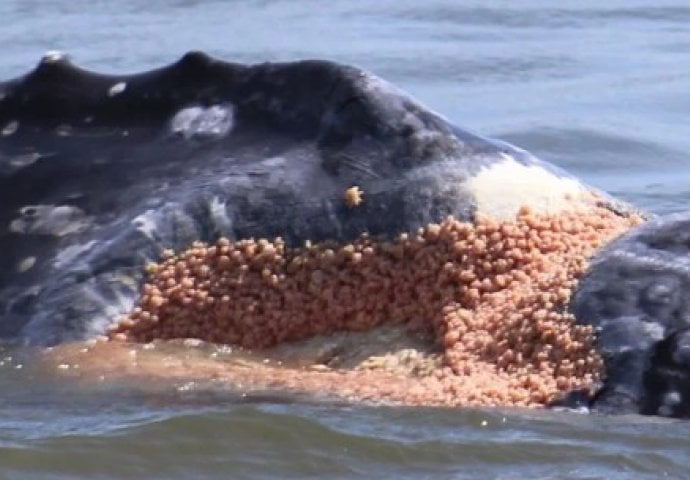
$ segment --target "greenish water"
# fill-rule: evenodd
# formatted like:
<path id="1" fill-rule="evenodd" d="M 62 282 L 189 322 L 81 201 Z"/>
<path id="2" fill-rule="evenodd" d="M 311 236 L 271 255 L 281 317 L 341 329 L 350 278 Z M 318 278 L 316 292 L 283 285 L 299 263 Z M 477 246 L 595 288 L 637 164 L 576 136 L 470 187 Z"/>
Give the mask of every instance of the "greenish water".
<path id="1" fill-rule="evenodd" d="M 187 50 L 200 49 L 229 60 L 246 61 L 329 58 L 363 66 L 396 83 L 455 122 L 480 132 L 509 140 L 615 194 L 655 213 L 686 210 L 690 193 L 688 114 L 690 107 L 690 6 L 681 1 L 632 0 L 552 2 L 543 0 L 507 1 L 263 1 L 139 0 L 101 1 L 3 0 L 0 4 L 1 79 L 26 73 L 46 50 L 64 49 L 79 65 L 108 72 L 139 71 L 173 61 Z M 562 412 L 488 411 L 359 407 L 271 395 L 253 396 L 193 385 L 74 384 L 35 366 L 36 353 L 4 348 L 0 360 L 0 478 L 255 478 L 316 477 L 340 478 L 595 479 L 690 478 L 690 423 L 639 417 L 603 417 Z"/>

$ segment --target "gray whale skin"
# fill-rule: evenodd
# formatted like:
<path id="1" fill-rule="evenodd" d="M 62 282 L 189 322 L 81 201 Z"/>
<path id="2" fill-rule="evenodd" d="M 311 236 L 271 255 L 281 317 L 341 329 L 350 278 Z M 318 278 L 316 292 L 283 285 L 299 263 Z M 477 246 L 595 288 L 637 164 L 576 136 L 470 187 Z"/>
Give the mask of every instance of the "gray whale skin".
<path id="1" fill-rule="evenodd" d="M 324 239 L 349 240 L 364 232 L 391 236 L 451 216 L 470 221 L 481 205 L 467 184 L 481 169 L 507 160 L 545 170 L 556 178 L 573 179 L 568 174 L 511 145 L 462 130 L 377 77 L 353 67 L 322 61 L 247 65 L 227 63 L 193 51 L 171 66 L 133 75 L 104 75 L 79 69 L 60 53 L 47 54 L 34 70 L 21 77 L 0 83 L 0 262 L 0 338 L 46 346 L 102 333 L 106 325 L 131 308 L 143 279 L 144 264 L 157 258 L 160 248 L 182 249 L 195 240 L 282 236 L 289 243 Z M 574 314 L 598 328 L 598 347 L 605 359 L 607 380 L 588 407 L 605 412 L 629 412 L 678 417 L 690 417 L 690 240 L 690 214 L 652 220 L 609 244 L 596 255 L 571 304 Z M 368 195 L 361 209 L 348 209 L 340 199 L 344 188 L 359 184 Z M 630 209 L 611 198 L 607 205 L 614 211 Z M 565 403 L 578 404 L 576 392 Z"/>

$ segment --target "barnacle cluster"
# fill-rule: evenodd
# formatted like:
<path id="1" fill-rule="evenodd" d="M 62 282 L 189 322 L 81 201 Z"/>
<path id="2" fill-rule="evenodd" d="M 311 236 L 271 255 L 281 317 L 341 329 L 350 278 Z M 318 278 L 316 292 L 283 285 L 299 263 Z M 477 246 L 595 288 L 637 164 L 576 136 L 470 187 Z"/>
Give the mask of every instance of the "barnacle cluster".
<path id="1" fill-rule="evenodd" d="M 473 224 L 450 218 L 392 239 L 377 238 L 364 234 L 349 244 L 307 242 L 299 248 L 288 247 L 281 238 L 231 241 L 223 237 L 212 245 L 197 242 L 183 252 L 164 251 L 160 263 L 148 265 L 149 277 L 136 308 L 109 329 L 111 340 L 142 342 L 164 339 L 195 338 L 265 352 L 278 345 L 337 332 L 368 331 L 384 325 L 397 325 L 413 333 L 425 333 L 433 339 L 438 355 L 404 350 L 406 358 L 377 357 L 364 362 L 358 368 L 312 368 L 265 365 L 227 375 L 243 382 L 309 392 L 327 392 L 353 399 L 432 405 L 544 405 L 567 391 L 588 388 L 602 375 L 602 360 L 595 350 L 593 332 L 590 326 L 576 324 L 566 305 L 594 250 L 640 221 L 636 216 L 623 217 L 599 206 L 547 215 L 539 215 L 524 206 L 515 219 L 501 221 L 478 217 Z M 397 368 L 404 362 L 415 364 L 415 368 Z"/>

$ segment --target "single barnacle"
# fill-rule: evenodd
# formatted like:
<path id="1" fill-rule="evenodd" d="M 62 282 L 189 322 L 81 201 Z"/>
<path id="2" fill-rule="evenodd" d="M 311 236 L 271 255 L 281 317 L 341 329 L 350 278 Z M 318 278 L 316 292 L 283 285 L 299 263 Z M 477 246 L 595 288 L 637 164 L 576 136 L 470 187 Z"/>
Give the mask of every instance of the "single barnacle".
<path id="1" fill-rule="evenodd" d="M 345 202 L 348 207 L 353 208 L 359 206 L 363 201 L 363 196 L 364 192 L 357 186 L 353 186 L 345 190 L 344 197 Z"/>

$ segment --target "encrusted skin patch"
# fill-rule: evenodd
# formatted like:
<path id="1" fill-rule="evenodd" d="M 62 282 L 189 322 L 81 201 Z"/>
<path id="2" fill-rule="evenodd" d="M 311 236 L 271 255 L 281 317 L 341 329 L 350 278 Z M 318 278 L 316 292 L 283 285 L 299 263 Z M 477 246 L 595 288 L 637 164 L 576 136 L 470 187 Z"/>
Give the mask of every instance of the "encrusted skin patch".
<path id="1" fill-rule="evenodd" d="M 290 388 L 314 393 L 323 392 L 352 398 L 408 404 L 536 406 L 548 404 L 569 391 L 590 389 L 602 376 L 602 361 L 594 348 L 592 327 L 575 324 L 574 317 L 566 311 L 571 295 L 594 250 L 641 221 L 637 218 L 622 218 L 605 209 L 537 216 L 528 208 L 522 208 L 514 220 L 479 219 L 473 224 L 450 218 L 389 241 L 364 235 L 349 244 L 310 243 L 300 248 L 288 248 L 282 239 L 250 239 L 233 242 L 223 238 L 211 245 L 198 242 L 183 252 L 164 251 L 161 262 L 148 265 L 149 278 L 133 311 L 110 328 L 109 338 L 119 341 L 150 342 L 155 340 L 195 338 L 214 343 L 238 346 L 270 356 L 271 348 L 319 335 L 370 330 L 388 324 L 403 326 L 408 332 L 428 334 L 428 351 L 401 350 L 386 357 L 373 354 L 350 369 L 328 364 L 321 370 L 259 368 L 254 371 L 254 384 L 280 385 L 282 374 Z M 383 347 L 396 351 L 394 342 Z"/>

